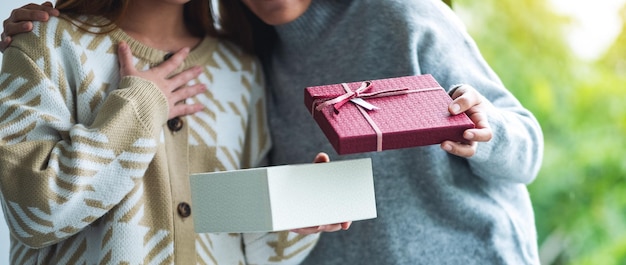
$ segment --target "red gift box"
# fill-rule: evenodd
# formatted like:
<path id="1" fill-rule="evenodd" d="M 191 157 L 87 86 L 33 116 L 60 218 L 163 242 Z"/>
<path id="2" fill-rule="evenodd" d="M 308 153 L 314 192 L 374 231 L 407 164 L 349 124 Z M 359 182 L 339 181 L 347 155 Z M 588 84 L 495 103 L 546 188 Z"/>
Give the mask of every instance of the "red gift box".
<path id="1" fill-rule="evenodd" d="M 446 92 L 431 75 L 409 76 L 358 82 L 306 87 L 305 92 L 305 105 L 336 151 L 339 155 L 373 151 L 377 151 L 438 144 L 446 140 L 450 140 L 458 142 L 467 142 L 462 136 L 465 129 L 474 128 L 474 124 L 465 113 L 450 115 L 448 107 L 452 100 Z"/>

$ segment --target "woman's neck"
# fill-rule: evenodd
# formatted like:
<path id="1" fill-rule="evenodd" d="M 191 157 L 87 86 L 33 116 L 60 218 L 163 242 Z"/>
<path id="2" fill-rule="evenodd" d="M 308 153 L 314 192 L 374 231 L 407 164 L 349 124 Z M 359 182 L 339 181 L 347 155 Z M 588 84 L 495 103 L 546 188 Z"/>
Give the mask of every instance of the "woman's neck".
<path id="1" fill-rule="evenodd" d="M 148 46 L 161 50 L 174 52 L 184 47 L 192 48 L 200 42 L 201 38 L 192 34 L 185 24 L 182 4 L 175 4 L 158 1 L 131 1 L 131 4 L 123 18 L 118 22 L 118 26 L 131 37 Z"/>

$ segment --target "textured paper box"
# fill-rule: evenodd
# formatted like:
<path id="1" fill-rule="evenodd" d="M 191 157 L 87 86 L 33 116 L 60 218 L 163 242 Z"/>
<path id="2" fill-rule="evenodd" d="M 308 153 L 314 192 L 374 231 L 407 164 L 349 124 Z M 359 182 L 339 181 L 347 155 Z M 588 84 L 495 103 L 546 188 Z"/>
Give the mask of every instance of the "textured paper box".
<path id="1" fill-rule="evenodd" d="M 338 154 L 348 154 L 438 144 L 446 140 L 465 142 L 462 136 L 465 129 L 474 128 L 474 124 L 465 113 L 454 115 L 449 115 L 448 106 L 452 100 L 446 92 L 431 75 L 419 75 L 349 83 L 307 87 L 305 91 L 305 105 Z M 359 98 L 378 108 L 369 111 L 348 99 Z M 360 88 L 364 90 L 348 98 L 348 93 L 359 91 Z M 337 100 L 338 104 L 329 104 Z M 343 101 L 336 98 L 345 97 Z"/>
<path id="2" fill-rule="evenodd" d="M 278 166 L 219 172 L 191 174 L 192 202 L 192 212 L 196 232 L 201 233 L 226 232 L 258 232 L 275 231 L 375 218 L 377 215 L 376 210 L 371 162 L 369 158 L 322 163 L 316 163 Z"/>

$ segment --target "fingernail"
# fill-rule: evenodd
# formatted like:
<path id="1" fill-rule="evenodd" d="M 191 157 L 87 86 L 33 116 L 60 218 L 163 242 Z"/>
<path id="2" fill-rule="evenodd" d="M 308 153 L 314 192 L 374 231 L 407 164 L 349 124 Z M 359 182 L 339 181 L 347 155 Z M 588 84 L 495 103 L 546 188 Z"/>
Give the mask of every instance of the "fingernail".
<path id="1" fill-rule="evenodd" d="M 461 109 L 459 104 L 453 104 L 451 108 L 454 114 L 455 114 L 459 113 L 460 109 Z"/>
<path id="2" fill-rule="evenodd" d="M 448 144 L 444 144 L 443 147 L 444 150 L 446 151 L 450 151 L 452 150 L 452 146 Z"/>
<path id="3" fill-rule="evenodd" d="M 466 132 L 466 134 L 465 138 L 469 140 L 469 139 L 473 139 L 474 137 L 474 133 L 470 132 Z"/>

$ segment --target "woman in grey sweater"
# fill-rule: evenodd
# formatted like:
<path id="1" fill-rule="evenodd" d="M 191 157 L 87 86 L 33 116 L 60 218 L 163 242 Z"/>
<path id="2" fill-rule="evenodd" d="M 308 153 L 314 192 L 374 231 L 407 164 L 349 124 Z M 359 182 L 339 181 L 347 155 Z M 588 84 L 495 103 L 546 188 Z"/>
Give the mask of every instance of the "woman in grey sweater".
<path id="1" fill-rule="evenodd" d="M 533 209 L 526 185 L 532 182 L 540 168 L 543 150 L 543 138 L 540 126 L 535 118 L 506 88 L 483 58 L 474 42 L 453 12 L 439 0 L 348 0 L 260 1 L 244 0 L 255 37 L 255 49 L 262 59 L 270 92 L 269 115 L 274 145 L 271 157 L 272 164 L 287 164 L 308 162 L 311 156 L 322 150 L 330 154 L 333 160 L 371 157 L 373 162 L 378 218 L 353 223 L 349 231 L 325 234 L 304 264 L 342 265 L 349 264 L 539 264 Z M 420 74 L 432 74 L 444 88 L 458 88 L 449 92 L 455 100 L 450 107 L 451 113 L 466 112 L 477 125 L 476 129 L 467 130 L 464 135 L 470 142 L 466 144 L 447 142 L 438 145 L 341 156 L 337 155 L 302 103 L 303 89 L 309 86 Z M 228 11 L 234 5 L 226 3 L 238 1 L 222 1 Z M 230 19 L 241 18 L 231 14 Z"/>
<path id="2" fill-rule="evenodd" d="M 336 154 L 302 102 L 304 87 L 430 73 L 445 88 L 451 88 L 458 84 L 468 84 L 450 92 L 455 100 L 449 109 L 454 113 L 456 102 L 474 121 L 478 127 L 464 133 L 470 144 L 445 142 L 439 145 L 342 156 L 331 155 L 333 160 L 372 157 L 373 163 L 378 219 L 354 222 L 349 231 L 324 235 L 304 264 L 538 264 L 537 242 L 533 211 L 526 185 L 536 177 L 540 167 L 543 150 L 542 132 L 537 120 L 506 88 L 484 60 L 474 42 L 453 12 L 439 0 L 346 0 L 342 1 L 328 0 L 302 1 L 279 8 L 260 1 L 243 0 L 262 22 L 251 17 L 257 48 L 263 61 L 271 96 L 269 117 L 274 143 L 271 159 L 274 164 L 302 163 L 320 148 L 330 154 Z M 275 25 L 268 29 L 264 23 Z"/>

